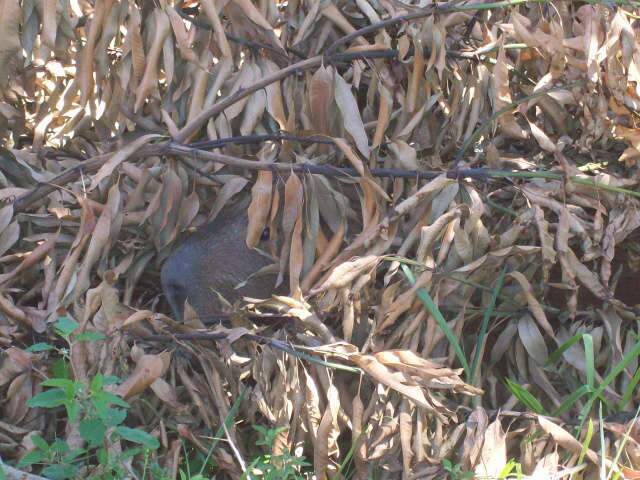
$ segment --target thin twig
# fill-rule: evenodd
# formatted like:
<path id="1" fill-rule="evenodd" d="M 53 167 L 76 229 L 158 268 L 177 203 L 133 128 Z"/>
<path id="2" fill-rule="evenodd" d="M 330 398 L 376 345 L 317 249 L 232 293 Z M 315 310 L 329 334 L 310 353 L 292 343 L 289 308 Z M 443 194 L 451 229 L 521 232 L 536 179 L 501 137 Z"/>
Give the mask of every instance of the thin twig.
<path id="1" fill-rule="evenodd" d="M 529 2 L 542 3 L 546 3 L 550 0 L 505 0 L 500 2 L 468 4 L 452 1 L 442 4 L 431 4 L 424 8 L 413 12 L 382 20 L 354 31 L 338 39 L 325 50 L 325 55 L 331 56 L 340 46 L 345 45 L 355 39 L 394 25 L 422 18 L 439 13 L 447 13 L 467 11 L 488 10 L 515 6 Z"/>
<path id="2" fill-rule="evenodd" d="M 244 159 L 215 152 L 210 152 L 171 142 L 170 144 L 162 147 L 162 152 L 183 156 L 197 160 L 213 161 L 236 167 L 254 170 L 264 170 L 283 173 L 285 174 L 289 172 L 319 174 L 328 176 L 359 177 L 358 173 L 354 168 L 346 167 L 336 167 L 328 165 L 318 165 L 306 163 L 296 164 L 263 162 Z M 424 171 L 380 168 L 371 170 L 371 174 L 376 177 L 398 178 L 433 179 L 445 172 L 439 171 Z M 463 171 L 465 177 L 471 176 L 477 178 L 486 175 L 483 169 L 467 169 Z"/>
<path id="3" fill-rule="evenodd" d="M 256 135 L 246 135 L 230 137 L 207 141 L 199 141 L 188 144 L 189 147 L 205 150 L 216 149 L 221 148 L 229 144 L 235 144 L 240 145 L 260 143 L 270 141 L 292 141 L 302 143 L 318 143 L 322 144 L 335 145 L 335 143 L 332 139 L 322 136 L 312 135 L 314 136 L 302 136 L 289 134 L 285 132 L 275 132 L 275 133 Z"/>
<path id="4" fill-rule="evenodd" d="M 216 178 L 215 174 L 212 174 L 201 169 L 197 166 L 192 164 L 188 159 L 183 156 L 176 156 L 176 159 L 186 167 L 201 176 L 219 185 L 223 183 L 220 179 Z"/>
<path id="5" fill-rule="evenodd" d="M 216 182 L 213 174 L 205 172 L 185 159 L 212 161 L 251 170 L 264 170 L 286 174 L 291 172 L 317 174 L 333 177 L 358 177 L 359 173 L 351 167 L 336 167 L 328 165 L 276 163 L 253 161 L 219 153 L 206 151 L 169 141 L 161 145 L 147 145 L 133 155 L 139 158 L 152 155 L 172 154 L 178 156 L 187 167 Z M 447 171 L 413 170 L 406 170 L 386 168 L 375 168 L 370 170 L 372 177 L 387 178 L 411 178 L 419 180 L 429 180 L 446 173 L 448 178 L 457 179 L 470 178 L 478 180 L 486 180 L 490 178 L 536 178 L 552 180 L 562 180 L 566 178 L 562 173 L 550 171 L 520 171 L 483 168 L 454 168 Z M 102 154 L 67 170 L 47 183 L 42 183 L 30 191 L 6 203 L 12 203 L 15 213 L 22 212 L 35 203 L 60 187 L 78 179 L 82 173 L 89 174 L 96 172 L 112 154 Z M 640 198 L 640 192 L 624 188 L 598 183 L 595 177 L 586 177 L 572 176 L 567 179 L 575 183 L 593 188 Z"/>
<path id="6" fill-rule="evenodd" d="M 302 352 L 301 350 L 312 351 L 310 348 L 297 346 L 283 341 L 255 334 L 247 333 L 240 337 L 261 344 L 266 344 L 276 349 L 295 356 L 300 357 L 333 369 L 345 371 L 353 373 L 362 373 L 359 368 L 328 361 L 322 360 Z M 222 341 L 227 339 L 228 335 L 223 332 L 208 332 L 200 331 L 200 332 L 166 335 L 153 335 L 139 336 L 140 339 L 145 341 L 163 343 L 173 343 L 177 340 L 184 341 Z"/>
<path id="7" fill-rule="evenodd" d="M 65 171 L 60 174 L 47 183 L 41 183 L 32 190 L 16 198 L 13 204 L 14 213 L 19 213 L 24 211 L 36 202 L 45 197 L 59 188 L 78 179 L 82 173 L 89 174 L 97 172 L 102 165 L 110 158 L 111 154 L 104 154 L 95 157 Z"/>
<path id="8" fill-rule="evenodd" d="M 387 169 L 383 168 L 370 170 L 371 175 L 375 177 L 394 178 L 432 179 L 444 174 L 449 178 L 456 179 L 472 178 L 478 180 L 485 180 L 491 178 L 536 178 L 552 180 L 562 180 L 566 178 L 572 182 L 599 190 L 625 194 L 633 197 L 640 198 L 640 192 L 624 188 L 601 184 L 594 178 L 575 176 L 565 177 L 563 173 L 543 170 L 537 171 L 518 171 L 481 168 L 453 168 L 447 171 L 409 170 Z M 274 163 L 254 161 L 213 152 L 208 152 L 169 142 L 170 143 L 159 147 L 163 153 L 171 153 L 177 155 L 185 155 L 191 158 L 218 162 L 232 166 L 254 170 L 265 170 L 287 174 L 287 172 L 319 174 L 328 176 L 359 177 L 358 171 L 349 167 L 335 167 L 327 165 Z"/>

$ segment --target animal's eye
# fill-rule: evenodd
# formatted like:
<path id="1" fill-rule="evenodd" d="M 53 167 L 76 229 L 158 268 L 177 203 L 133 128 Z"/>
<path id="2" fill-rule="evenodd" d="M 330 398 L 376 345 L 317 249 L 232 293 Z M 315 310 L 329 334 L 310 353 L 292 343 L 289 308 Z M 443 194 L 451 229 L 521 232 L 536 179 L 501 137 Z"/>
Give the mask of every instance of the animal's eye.
<path id="1" fill-rule="evenodd" d="M 265 241 L 269 239 L 270 235 L 270 231 L 269 227 L 265 227 L 261 235 L 261 241 Z"/>

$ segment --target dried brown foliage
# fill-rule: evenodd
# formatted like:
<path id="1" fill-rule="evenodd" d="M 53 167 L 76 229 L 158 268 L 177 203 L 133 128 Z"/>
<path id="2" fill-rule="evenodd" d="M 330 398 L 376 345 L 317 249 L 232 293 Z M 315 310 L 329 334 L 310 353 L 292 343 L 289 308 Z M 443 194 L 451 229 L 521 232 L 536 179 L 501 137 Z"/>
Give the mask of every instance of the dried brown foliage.
<path id="1" fill-rule="evenodd" d="M 633 414 L 596 421 L 607 434 L 582 450 L 583 432 L 573 428 L 584 397 L 556 418 L 531 415 L 503 383 L 509 377 L 537 398 L 546 412 L 554 412 L 589 376 L 582 342 L 575 343 L 554 366 L 546 364 L 550 353 L 578 332 L 592 335 L 596 387 L 637 344 L 640 267 L 638 194 L 638 182 L 640 87 L 640 10 L 606 3 L 560 2 L 486 8 L 481 2 L 432 6 L 399 0 L 305 1 L 246 0 L 169 2 L 0 0 L 0 235 L 0 341 L 4 349 L 0 362 L 0 458 L 19 459 L 32 447 L 32 432 L 81 446 L 76 424 L 56 423 L 52 413 L 25 407 L 50 372 L 52 356 L 24 351 L 34 341 L 53 341 L 51 323 L 65 312 L 86 330 L 104 332 L 107 339 L 74 347 L 70 358 L 75 380 L 87 381 L 98 372 L 125 379 L 115 392 L 135 404 L 128 423 L 146 428 L 162 441 L 157 460 L 175 472 L 182 456 L 177 438 L 203 452 L 242 391 L 247 394 L 214 457 L 221 471 L 234 478 L 255 454 L 253 423 L 285 428 L 276 442 L 277 451 L 304 452 L 319 478 L 334 476 L 353 443 L 352 478 L 428 478 L 444 478 L 443 458 L 479 476 L 496 477 L 513 457 L 533 479 L 573 473 L 575 478 L 597 478 L 601 461 L 610 466 L 640 399 L 632 388 L 639 361 L 633 357 L 601 393 L 610 406 Z M 277 297 L 235 316 L 228 338 L 215 344 L 192 336 L 197 324 L 179 325 L 169 319 L 159 293 L 158 268 L 186 229 L 204 223 L 245 191 L 251 193 L 249 245 L 270 225 L 281 274 L 288 274 L 290 297 Z M 415 293 L 427 289 L 471 360 L 478 346 L 481 360 L 472 386 L 464 375 L 450 343 Z M 358 175 L 349 179 L 290 172 L 295 161 L 354 168 Z M 627 478 L 640 478 L 639 437 L 636 424 L 618 462 Z M 501 270 L 507 272 L 483 345 L 477 345 L 482 318 Z M 376 167 L 443 172 L 430 180 L 376 177 L 370 172 Z M 237 136 L 249 142 L 227 142 L 213 153 L 196 152 L 185 143 Z M 486 166 L 502 172 L 459 178 L 444 172 Z M 416 284 L 411 287 L 399 268 L 402 256 L 415 262 Z M 506 174 L 513 169 L 555 171 L 556 176 Z M 265 141 L 261 136 L 276 130 L 300 137 Z M 247 333 L 259 316 L 262 342 Z M 155 335 L 183 334 L 162 344 Z M 379 25 L 360 36 L 352 33 L 369 25 Z"/>

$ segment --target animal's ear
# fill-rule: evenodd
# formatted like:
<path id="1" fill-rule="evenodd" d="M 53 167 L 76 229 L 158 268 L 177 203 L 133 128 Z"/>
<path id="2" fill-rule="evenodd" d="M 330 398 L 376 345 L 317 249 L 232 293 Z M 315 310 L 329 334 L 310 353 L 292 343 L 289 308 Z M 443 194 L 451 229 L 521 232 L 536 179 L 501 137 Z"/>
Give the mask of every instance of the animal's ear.
<path id="1" fill-rule="evenodd" d="M 184 311 L 184 317 L 183 315 L 185 325 L 190 326 L 196 328 L 202 328 L 205 326 L 199 317 L 197 313 L 186 298 L 183 305 Z"/>

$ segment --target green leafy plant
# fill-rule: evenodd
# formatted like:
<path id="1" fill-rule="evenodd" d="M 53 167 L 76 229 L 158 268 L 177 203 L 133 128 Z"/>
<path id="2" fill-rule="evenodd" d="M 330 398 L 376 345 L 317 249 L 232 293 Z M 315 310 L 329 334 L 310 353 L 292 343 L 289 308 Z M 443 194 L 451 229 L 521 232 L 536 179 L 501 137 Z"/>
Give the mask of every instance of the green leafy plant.
<path id="1" fill-rule="evenodd" d="M 53 370 L 54 376 L 42 382 L 42 387 L 50 387 L 27 401 L 28 407 L 50 409 L 64 407 L 67 415 L 67 422 L 78 423 L 78 430 L 81 437 L 86 443 L 85 448 L 71 450 L 65 441 L 57 439 L 50 443 L 38 435 L 31 437 L 36 448 L 30 452 L 19 462 L 18 466 L 43 465 L 42 473 L 53 480 L 72 478 L 76 476 L 82 467 L 95 467 L 90 479 L 122 478 L 126 473 L 123 466 L 125 461 L 139 454 L 160 448 L 157 439 L 143 430 L 123 426 L 130 405 L 120 397 L 108 391 L 107 387 L 120 382 L 119 377 L 97 374 L 90 381 L 88 385 L 84 382 L 73 379 L 69 372 L 70 352 L 75 342 L 100 340 L 105 337 L 97 332 L 84 332 L 74 336 L 74 332 L 79 328 L 79 324 L 68 317 L 63 316 L 54 323 L 55 332 L 67 343 L 68 348 L 61 348 L 45 343 L 34 344 L 28 350 L 34 352 L 53 350 L 59 353 L 62 361 Z M 109 447 L 113 442 L 124 440 L 137 446 L 125 450 L 114 458 L 109 453 Z"/>
<path id="2" fill-rule="evenodd" d="M 517 480 L 523 479 L 522 465 L 514 459 L 510 459 L 504 467 L 500 473 L 498 478 L 503 479 L 510 478 L 514 478 Z"/>
<path id="3" fill-rule="evenodd" d="M 257 445 L 266 447 L 269 453 L 264 454 L 254 459 L 247 468 L 247 472 L 242 476 L 243 480 L 247 479 L 282 480 L 293 480 L 305 478 L 301 472 L 303 468 L 310 466 L 304 457 L 297 457 L 288 452 L 288 451 L 278 455 L 273 455 L 273 445 L 276 438 L 285 428 L 271 429 L 258 425 L 254 425 L 254 429 L 258 431 L 262 438 L 255 443 Z"/>
<path id="4" fill-rule="evenodd" d="M 467 471 L 463 471 L 461 464 L 455 464 L 448 459 L 445 458 L 442 465 L 450 480 L 463 480 L 472 479 L 474 476 L 473 472 Z"/>

